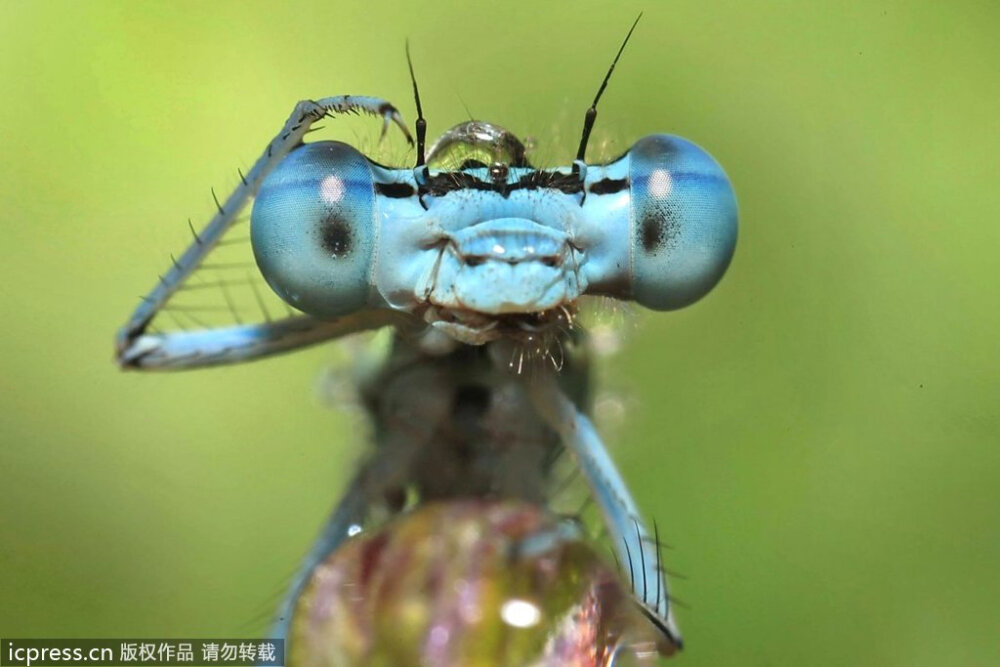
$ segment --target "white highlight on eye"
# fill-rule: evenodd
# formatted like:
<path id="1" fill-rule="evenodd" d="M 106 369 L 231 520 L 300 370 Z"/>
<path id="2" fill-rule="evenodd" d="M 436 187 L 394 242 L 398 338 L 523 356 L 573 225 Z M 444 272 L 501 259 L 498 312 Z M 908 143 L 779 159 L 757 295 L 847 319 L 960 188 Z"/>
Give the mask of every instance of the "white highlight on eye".
<path id="1" fill-rule="evenodd" d="M 342 179 L 335 175 L 330 175 L 321 182 L 320 189 L 321 198 L 327 203 L 333 204 L 338 203 L 344 198 L 346 192 L 346 188 Z"/>
<path id="2" fill-rule="evenodd" d="M 669 172 L 663 169 L 655 169 L 650 176 L 648 183 L 648 191 L 651 196 L 658 199 L 666 198 L 670 194 L 672 187 L 672 179 Z"/>
<path id="3" fill-rule="evenodd" d="M 492 251 L 496 254 L 503 254 L 506 252 L 505 247 L 499 244 L 495 244 L 492 249 Z"/>
<path id="4" fill-rule="evenodd" d="M 530 601 L 515 598 L 505 601 L 501 608 L 500 615 L 504 622 L 511 626 L 519 628 L 528 628 L 537 625 L 541 619 L 541 611 L 539 607 Z"/>
<path id="5" fill-rule="evenodd" d="M 347 531 L 348 537 L 352 537 L 362 532 L 362 527 L 357 524 L 353 524 L 348 527 Z"/>

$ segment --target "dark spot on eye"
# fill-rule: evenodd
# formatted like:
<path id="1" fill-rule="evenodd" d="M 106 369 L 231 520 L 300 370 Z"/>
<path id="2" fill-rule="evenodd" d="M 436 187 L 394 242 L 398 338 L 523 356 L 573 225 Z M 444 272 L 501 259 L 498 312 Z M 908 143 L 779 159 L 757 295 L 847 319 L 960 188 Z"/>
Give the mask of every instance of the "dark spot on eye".
<path id="1" fill-rule="evenodd" d="M 470 256 L 465 258 L 465 264 L 470 267 L 477 267 L 481 265 L 486 261 L 485 258 L 477 256 Z"/>
<path id="2" fill-rule="evenodd" d="M 665 233 L 662 219 L 658 217 L 648 215 L 642 219 L 641 228 L 641 232 L 642 246 L 647 253 L 651 253 L 656 251 L 663 245 Z"/>
<path id="3" fill-rule="evenodd" d="M 674 218 L 674 210 L 670 207 L 657 207 L 652 211 L 646 214 L 642 219 L 640 232 L 643 249 L 650 254 L 658 252 L 668 246 L 678 233 L 678 225 Z"/>
<path id="4" fill-rule="evenodd" d="M 347 220 L 337 215 L 330 215 L 323 222 L 321 228 L 321 244 L 334 258 L 343 258 L 351 252 L 353 243 L 351 226 Z"/>

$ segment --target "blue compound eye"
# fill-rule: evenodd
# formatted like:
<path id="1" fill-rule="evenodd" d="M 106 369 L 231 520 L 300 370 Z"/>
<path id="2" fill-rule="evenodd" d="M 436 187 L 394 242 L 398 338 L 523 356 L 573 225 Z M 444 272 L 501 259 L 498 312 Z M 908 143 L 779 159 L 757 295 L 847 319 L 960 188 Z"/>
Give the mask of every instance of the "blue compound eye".
<path id="1" fill-rule="evenodd" d="M 251 240 L 257 263 L 266 281 L 279 296 L 291 305 L 315 317 L 330 318 L 356 311 L 365 305 L 370 289 L 369 272 L 376 238 L 375 197 L 372 173 L 368 160 L 352 147 L 338 142 L 324 141 L 304 145 L 287 156 L 262 183 L 251 213 Z"/>
<path id="2" fill-rule="evenodd" d="M 683 307 L 701 298 L 720 280 L 732 258 L 737 236 L 737 205 L 730 182 L 720 166 L 708 153 L 689 141 L 670 135 L 650 135 L 638 141 L 630 151 L 630 169 L 633 271 L 632 297 L 640 304 L 658 310 L 667 310 Z"/>

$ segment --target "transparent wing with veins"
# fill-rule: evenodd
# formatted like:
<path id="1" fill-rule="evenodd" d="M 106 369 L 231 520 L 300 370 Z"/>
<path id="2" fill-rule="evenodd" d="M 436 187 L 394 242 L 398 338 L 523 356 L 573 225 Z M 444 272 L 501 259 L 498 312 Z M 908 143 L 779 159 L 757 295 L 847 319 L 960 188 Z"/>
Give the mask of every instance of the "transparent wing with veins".
<path id="1" fill-rule="evenodd" d="M 376 328 L 389 324 L 405 324 L 405 319 L 392 312 L 370 312 L 323 322 L 302 313 L 274 295 L 262 279 L 250 253 L 249 208 L 264 179 L 287 154 L 300 145 L 313 124 L 322 118 L 339 114 L 369 114 L 383 118 L 383 134 L 390 123 L 395 124 L 412 144 L 412 138 L 396 108 L 379 98 L 346 95 L 299 102 L 279 134 L 267 146 L 263 154 L 246 174 L 240 173 L 240 185 L 222 202 L 213 190 L 217 212 L 201 231 L 189 222 L 192 241 L 182 255 L 174 257 L 154 288 L 145 297 L 116 337 L 116 356 L 123 368 L 168 369 L 190 368 L 244 361 L 282 352 L 361 330 Z"/>

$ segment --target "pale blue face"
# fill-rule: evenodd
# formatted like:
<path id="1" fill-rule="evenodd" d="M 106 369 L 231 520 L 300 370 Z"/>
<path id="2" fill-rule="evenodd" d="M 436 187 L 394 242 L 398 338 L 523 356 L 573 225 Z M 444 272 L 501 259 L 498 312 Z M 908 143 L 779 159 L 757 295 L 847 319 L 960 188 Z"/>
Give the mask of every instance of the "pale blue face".
<path id="1" fill-rule="evenodd" d="M 678 308 L 698 300 L 718 282 L 732 258 L 737 234 L 737 207 L 732 188 L 722 168 L 704 150 L 681 138 L 657 134 L 640 139 L 624 156 L 606 165 L 589 165 L 581 174 L 568 167 L 542 171 L 527 165 L 519 142 L 500 128 L 483 123 L 465 123 L 448 132 L 428 154 L 429 170 L 391 169 L 374 163 L 350 146 L 335 141 L 306 144 L 293 151 L 263 181 L 252 211 L 251 236 L 257 263 L 270 286 L 292 306 L 319 318 L 335 318 L 367 308 L 391 308 L 410 312 L 463 342 L 478 343 L 545 327 L 586 293 L 631 300 L 658 310 Z"/>

